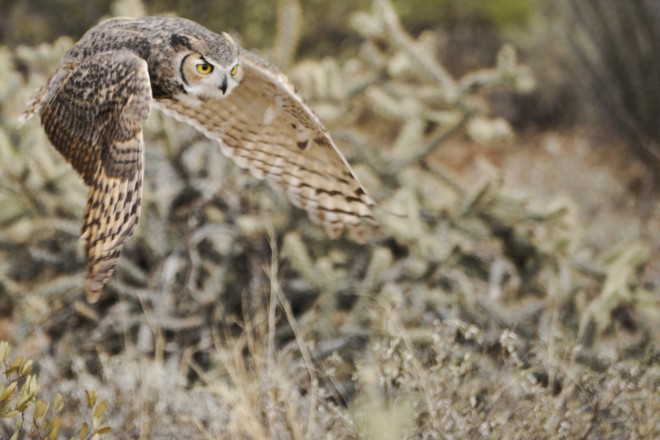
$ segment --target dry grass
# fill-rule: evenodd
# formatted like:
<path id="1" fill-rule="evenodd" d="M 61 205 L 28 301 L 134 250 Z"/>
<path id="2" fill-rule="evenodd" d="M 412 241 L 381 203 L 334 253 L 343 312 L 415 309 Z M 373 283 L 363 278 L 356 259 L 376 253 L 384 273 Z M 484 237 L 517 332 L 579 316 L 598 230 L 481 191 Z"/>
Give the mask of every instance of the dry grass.
<path id="1" fill-rule="evenodd" d="M 483 161 L 459 178 L 439 160 L 449 139 L 501 142 L 512 134 L 506 123 L 490 116 L 483 92 L 495 87 L 529 88 L 531 79 L 511 48 L 502 49 L 497 66 L 454 79 L 435 58 L 433 32 L 414 39 L 403 31 L 387 2 L 377 1 L 374 10 L 356 16 L 353 24 L 364 40 L 359 55 L 350 60 L 294 62 L 288 70 L 351 157 L 361 177 L 380 204 L 380 227 L 365 247 L 344 239 L 332 242 L 280 196 L 226 162 L 215 145 L 193 131 L 153 112 L 146 126 L 146 185 L 142 221 L 99 305 L 85 305 L 80 287 L 84 264 L 78 241 L 79 219 L 86 197 L 84 185 L 49 144 L 35 121 L 19 129 L 14 122 L 32 91 L 46 79 L 71 41 L 64 39 L 48 46 L 0 51 L 0 292 L 0 339 L 11 340 L 16 354 L 33 358 L 43 399 L 63 395 L 62 434 L 74 435 L 88 415 L 84 390 L 96 389 L 114 438 L 653 438 L 660 436 L 660 389 L 658 284 L 649 275 L 653 242 L 623 242 L 603 250 L 589 246 L 573 200 L 548 202 L 505 187 L 500 171 Z M 13 432 L 13 420 L 0 421 L 0 436 Z M 291 53 L 284 46 L 271 53 Z"/>

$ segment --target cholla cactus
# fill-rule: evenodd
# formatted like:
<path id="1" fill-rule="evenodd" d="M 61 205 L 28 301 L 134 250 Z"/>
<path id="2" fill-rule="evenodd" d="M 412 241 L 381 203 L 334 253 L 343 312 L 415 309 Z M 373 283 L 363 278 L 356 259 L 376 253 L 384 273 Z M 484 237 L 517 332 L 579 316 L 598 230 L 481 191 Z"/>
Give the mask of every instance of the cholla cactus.
<path id="1" fill-rule="evenodd" d="M 283 67 L 329 128 L 378 204 L 379 227 L 365 246 L 347 240 L 333 241 L 274 193 L 226 161 L 216 145 L 154 111 L 144 131 L 148 139 L 143 214 L 135 239 L 129 243 L 104 301 L 94 309 L 78 301 L 84 263 L 77 242 L 80 215 L 86 198 L 85 188 L 32 121 L 17 129 L 15 122 L 32 92 L 49 75 L 72 40 L 64 39 L 34 48 L 0 49 L 0 97 L 0 320 L 9 317 L 14 338 L 19 341 L 39 328 L 48 338 L 40 378 L 68 401 L 82 396 L 77 390 L 97 388 L 108 404 L 101 424 L 102 400 L 91 393 L 83 411 L 65 405 L 61 432 L 78 433 L 85 422 L 88 437 L 110 425 L 118 437 L 200 436 L 301 437 L 318 431 L 338 439 L 380 435 L 382 426 L 411 437 L 430 438 L 443 429 L 447 437 L 517 437 L 589 436 L 584 420 L 591 420 L 594 435 L 623 436 L 639 428 L 640 438 L 652 431 L 656 369 L 632 368 L 610 361 L 625 352 L 614 336 L 624 324 L 639 329 L 628 334 L 636 356 L 648 349 L 655 329 L 653 292 L 634 278 L 651 253 L 644 243 L 618 249 L 604 257 L 594 256 L 582 243 L 582 232 L 569 199 L 541 206 L 505 188 L 500 173 L 484 161 L 478 182 L 464 182 L 442 165 L 442 145 L 460 135 L 482 143 L 507 141 L 513 129 L 490 109 L 485 93 L 494 88 L 528 91 L 535 82 L 510 45 L 501 48 L 494 66 L 454 77 L 438 57 L 436 35 L 429 30 L 414 38 L 405 31 L 389 1 L 380 0 L 351 19 L 353 33 L 362 40 L 352 57 L 298 60 L 296 56 L 304 10 L 296 0 L 281 0 L 276 46 L 262 52 Z M 22 392 L 38 416 L 44 409 L 26 362 L 17 364 L 4 389 L 17 382 L 9 408 L 16 408 Z M 137 2 L 121 1 L 122 13 L 135 13 Z M 58 416 L 54 400 L 44 414 Z M 634 406 L 635 401 L 650 402 L 648 409 Z"/>

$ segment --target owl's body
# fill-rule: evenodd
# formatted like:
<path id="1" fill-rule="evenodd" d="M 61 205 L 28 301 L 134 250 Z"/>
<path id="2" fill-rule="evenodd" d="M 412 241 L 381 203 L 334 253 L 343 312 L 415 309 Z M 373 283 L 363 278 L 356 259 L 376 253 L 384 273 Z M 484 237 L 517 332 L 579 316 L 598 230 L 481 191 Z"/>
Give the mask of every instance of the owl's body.
<path id="1" fill-rule="evenodd" d="M 38 112 L 47 137 L 81 175 L 90 190 L 82 227 L 88 265 L 85 288 L 90 300 L 97 298 L 113 271 L 123 246 L 136 228 L 140 211 L 143 171 L 143 149 L 142 128 L 152 105 L 195 127 L 220 143 L 223 152 L 260 179 L 266 178 L 274 187 L 284 190 L 296 206 L 306 209 L 313 221 L 324 226 L 331 236 L 338 236 L 344 228 L 359 232 L 363 219 L 372 219 L 371 200 L 319 120 L 297 94 L 285 76 L 273 66 L 239 47 L 228 34 L 219 35 L 189 20 L 171 17 L 146 17 L 138 19 L 118 18 L 106 21 L 89 30 L 64 57 L 58 70 L 38 93 L 27 112 L 27 116 Z"/>

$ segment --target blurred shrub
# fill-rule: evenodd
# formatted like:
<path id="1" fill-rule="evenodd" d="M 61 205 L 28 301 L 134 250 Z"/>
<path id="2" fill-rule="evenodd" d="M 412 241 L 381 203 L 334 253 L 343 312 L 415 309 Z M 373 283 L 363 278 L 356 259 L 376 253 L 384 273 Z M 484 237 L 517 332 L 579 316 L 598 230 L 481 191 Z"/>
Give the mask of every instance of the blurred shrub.
<path id="1" fill-rule="evenodd" d="M 482 0 L 478 2 L 479 10 L 487 19 L 498 27 L 505 28 L 513 26 L 519 26 L 526 25 L 532 17 L 534 12 L 533 5 L 529 0 L 500 0 L 496 1 Z"/>
<path id="2" fill-rule="evenodd" d="M 565 0 L 559 9 L 563 23 L 565 40 L 569 46 L 579 74 L 577 84 L 587 92 L 593 109 L 601 115 L 607 124 L 631 140 L 636 152 L 645 160 L 650 160 L 656 172 L 660 163 L 660 2 L 653 0 L 620 1 L 616 0 Z"/>
<path id="3" fill-rule="evenodd" d="M 63 35 L 79 37 L 83 32 L 96 23 L 101 16 L 108 14 L 112 0 L 102 0 L 91 2 L 84 2 L 65 0 L 54 0 L 50 1 L 36 0 L 3 0 L 0 9 L 0 44 L 5 44 L 13 46 L 20 44 L 33 44 L 48 41 L 52 41 Z"/>
<path id="4" fill-rule="evenodd" d="M 3 0 L 3 13 L 0 17 L 0 42 L 11 45 L 35 43 L 54 40 L 62 34 L 77 38 L 100 19 L 110 13 L 112 1 L 82 2 L 66 0 L 58 0 L 46 2 L 39 0 Z M 146 12 L 153 15 L 172 13 L 195 20 L 212 29 L 238 31 L 245 40 L 256 46 L 267 46 L 274 33 L 277 9 L 273 0 L 247 0 L 240 2 L 219 2 L 215 0 L 201 0 L 193 2 L 178 0 L 144 0 Z M 478 21 L 485 25 L 494 25 L 497 29 L 524 24 L 530 19 L 532 11 L 527 0 L 397 0 L 393 3 L 406 27 L 414 33 L 433 27 L 450 25 L 454 22 L 465 23 Z M 333 47 L 335 53 L 338 40 L 350 40 L 355 37 L 348 25 L 348 18 L 352 13 L 366 8 L 371 4 L 371 0 L 358 0 L 351 2 L 340 2 L 324 0 L 307 0 L 300 3 L 307 19 L 303 29 L 305 47 Z"/>

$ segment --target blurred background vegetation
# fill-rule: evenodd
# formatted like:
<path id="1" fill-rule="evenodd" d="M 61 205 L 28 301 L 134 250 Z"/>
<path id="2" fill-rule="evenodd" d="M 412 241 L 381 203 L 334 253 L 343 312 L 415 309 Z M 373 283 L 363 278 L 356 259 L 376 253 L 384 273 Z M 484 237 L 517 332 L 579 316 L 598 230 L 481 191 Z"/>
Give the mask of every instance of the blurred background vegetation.
<path id="1" fill-rule="evenodd" d="M 68 0 L 43 1 L 37 0 L 3 0 L 2 43 L 12 46 L 19 44 L 34 44 L 51 41 L 61 35 L 68 35 L 77 39 L 101 18 L 111 13 L 113 1 L 103 0 L 91 3 Z M 455 0 L 409 1 L 400 0 L 393 2 L 405 26 L 414 33 L 429 28 L 448 25 L 461 26 L 460 22 L 481 22 L 484 27 L 504 28 L 528 25 L 534 13 L 533 4 L 525 0 L 496 0 L 491 2 L 479 0 L 466 2 Z M 210 28 L 237 31 L 254 46 L 265 45 L 272 38 L 275 27 L 277 10 L 276 3 L 260 0 L 249 0 L 234 4 L 209 0 L 202 0 L 193 3 L 175 0 L 143 1 L 146 12 L 152 15 L 172 13 L 192 19 Z M 370 0 L 359 0 L 352 2 L 332 2 L 324 0 L 308 0 L 301 3 L 306 19 L 303 25 L 303 41 L 313 47 L 322 47 L 325 43 L 321 40 L 334 39 L 343 40 L 356 37 L 346 28 L 346 18 L 351 14 L 370 6 Z"/>
<path id="2" fill-rule="evenodd" d="M 397 0 L 161 1 L 0 0 L 0 342 L 0 361 L 0 438 L 15 432 L 37 438 L 56 432 L 88 439 L 97 434 L 125 438 L 316 438 L 320 432 L 339 438 L 660 438 L 660 206 L 657 191 L 660 124 L 660 3 L 652 0 Z M 283 68 L 322 119 L 380 206 L 380 227 L 365 247 L 346 239 L 331 241 L 279 195 L 224 160 L 214 142 L 154 111 L 146 126 L 146 187 L 142 217 L 100 304 L 86 305 L 80 288 L 85 264 L 78 239 L 86 188 L 46 139 L 36 120 L 18 128 L 17 120 L 31 94 L 49 78 L 65 51 L 103 16 L 174 14 L 193 19 L 216 31 L 227 31 Z"/>
<path id="3" fill-rule="evenodd" d="M 586 121 L 599 124 L 599 129 L 624 137 L 629 148 L 649 163 L 649 172 L 654 180 L 660 168 L 660 32 L 660 5 L 654 0 L 619 1 L 615 0 L 470 0 L 398 0 L 393 2 L 405 27 L 414 35 L 428 29 L 435 29 L 443 39 L 440 51 L 447 68 L 455 74 L 492 63 L 498 47 L 505 41 L 514 40 L 544 86 L 531 95 L 504 99 L 517 99 L 515 106 L 507 108 L 507 117 L 519 125 L 540 124 L 563 125 Z M 78 38 L 102 17 L 112 14 L 112 1 L 81 2 L 73 0 L 2 0 L 0 23 L 0 43 L 10 47 L 52 41 L 62 35 Z M 146 13 L 153 15 L 172 13 L 192 19 L 212 29 L 222 29 L 238 33 L 248 47 L 268 47 L 276 29 L 277 13 L 274 1 L 248 0 L 240 2 L 148 0 L 143 2 Z M 333 2 L 322 0 L 301 1 L 304 17 L 298 55 L 305 57 L 338 56 L 356 46 L 358 37 L 346 27 L 347 17 L 369 5 L 371 1 Z"/>

